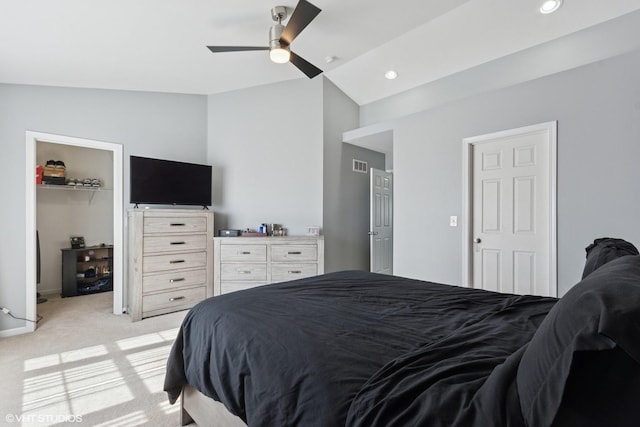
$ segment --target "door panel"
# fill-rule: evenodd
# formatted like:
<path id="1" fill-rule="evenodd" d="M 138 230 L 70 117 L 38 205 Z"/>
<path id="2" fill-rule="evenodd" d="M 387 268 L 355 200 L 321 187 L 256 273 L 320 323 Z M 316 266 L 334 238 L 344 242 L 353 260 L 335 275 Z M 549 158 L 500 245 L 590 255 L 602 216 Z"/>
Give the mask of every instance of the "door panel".
<path id="1" fill-rule="evenodd" d="M 501 291 L 501 286 L 502 272 L 501 251 L 496 249 L 482 249 L 481 254 L 481 259 L 482 263 L 481 267 L 482 277 L 483 289 L 494 291 Z"/>
<path id="2" fill-rule="evenodd" d="M 536 280 L 535 272 L 536 268 L 535 253 L 523 251 L 515 251 L 514 254 L 514 268 L 513 266 L 515 280 L 514 282 L 517 287 L 513 291 L 514 293 L 523 294 L 531 294 L 535 292 L 535 278 Z"/>
<path id="3" fill-rule="evenodd" d="M 535 195 L 535 177 L 515 177 L 514 182 L 514 233 L 535 233 L 535 213 L 536 208 Z"/>
<path id="4" fill-rule="evenodd" d="M 486 180 L 482 182 L 482 209 L 481 213 L 482 217 L 482 229 L 484 233 L 500 232 L 501 228 L 501 220 L 500 216 L 502 208 L 501 205 L 501 180 Z"/>

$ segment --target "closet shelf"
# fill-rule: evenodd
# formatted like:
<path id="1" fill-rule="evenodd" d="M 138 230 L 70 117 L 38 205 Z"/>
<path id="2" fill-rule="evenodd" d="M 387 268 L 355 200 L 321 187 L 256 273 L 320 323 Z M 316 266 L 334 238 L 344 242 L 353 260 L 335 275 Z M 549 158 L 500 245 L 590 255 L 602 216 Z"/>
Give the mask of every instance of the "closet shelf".
<path id="1" fill-rule="evenodd" d="M 112 189 L 101 187 L 92 187 L 64 185 L 42 184 L 37 184 L 35 187 L 49 190 L 68 191 L 74 191 L 87 192 L 90 196 L 89 200 L 89 204 L 91 204 L 96 193 L 97 192 L 108 191 L 112 191 Z"/>
<path id="2" fill-rule="evenodd" d="M 42 184 L 38 184 L 36 188 L 42 188 L 59 190 L 78 191 L 112 191 L 112 189 L 101 187 L 90 187 L 80 186 L 62 185 Z"/>

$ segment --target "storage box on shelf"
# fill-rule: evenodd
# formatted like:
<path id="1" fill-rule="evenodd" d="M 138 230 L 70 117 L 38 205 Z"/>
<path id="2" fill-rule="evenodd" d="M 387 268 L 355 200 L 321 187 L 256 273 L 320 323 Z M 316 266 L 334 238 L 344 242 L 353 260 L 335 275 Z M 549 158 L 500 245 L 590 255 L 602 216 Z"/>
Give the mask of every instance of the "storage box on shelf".
<path id="1" fill-rule="evenodd" d="M 133 209 L 128 212 L 129 227 L 129 313 L 133 321 L 152 316 L 190 308 L 198 302 L 213 295 L 213 212 L 179 209 L 161 209 L 145 210 Z"/>
<path id="2" fill-rule="evenodd" d="M 214 237 L 214 295 L 219 295 L 256 286 L 324 274 L 324 240 L 322 236 L 288 236 L 284 237 Z"/>
<path id="3" fill-rule="evenodd" d="M 66 183 L 66 179 L 64 176 L 60 177 L 50 176 L 44 176 L 42 179 L 42 184 L 47 185 L 59 185 L 64 186 Z"/>
<path id="4" fill-rule="evenodd" d="M 113 263 L 113 245 L 100 245 L 91 247 L 75 248 L 62 248 L 62 288 L 61 297 L 68 297 L 110 291 L 113 289 L 112 279 Z"/>
<path id="5" fill-rule="evenodd" d="M 66 174 L 66 169 L 64 168 L 59 168 L 51 166 L 45 166 L 43 169 L 43 176 L 46 177 L 60 177 L 64 178 Z"/>

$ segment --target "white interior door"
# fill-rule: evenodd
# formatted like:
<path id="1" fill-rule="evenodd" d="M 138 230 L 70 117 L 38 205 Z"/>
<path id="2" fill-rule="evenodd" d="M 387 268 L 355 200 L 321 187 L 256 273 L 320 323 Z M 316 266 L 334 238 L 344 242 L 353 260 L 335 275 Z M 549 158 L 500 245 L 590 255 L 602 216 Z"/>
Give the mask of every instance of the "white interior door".
<path id="1" fill-rule="evenodd" d="M 393 274 L 393 184 L 392 173 L 372 168 L 371 167 L 370 202 L 370 271 L 378 273 L 389 274 Z"/>
<path id="2" fill-rule="evenodd" d="M 553 136 L 548 126 L 533 126 L 476 138 L 472 146 L 472 205 L 471 256 L 473 287 L 502 292 L 552 296 L 556 296 L 555 269 L 554 233 L 555 204 L 552 197 L 555 172 L 555 156 L 550 155 L 555 149 L 555 126 Z"/>

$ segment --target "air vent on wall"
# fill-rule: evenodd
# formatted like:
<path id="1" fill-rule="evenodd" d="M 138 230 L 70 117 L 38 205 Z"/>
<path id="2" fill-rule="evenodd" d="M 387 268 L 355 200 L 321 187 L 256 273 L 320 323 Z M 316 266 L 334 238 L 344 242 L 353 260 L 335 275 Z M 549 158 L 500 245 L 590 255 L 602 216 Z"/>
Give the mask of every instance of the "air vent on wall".
<path id="1" fill-rule="evenodd" d="M 367 162 L 355 159 L 353 159 L 353 171 L 356 172 L 364 173 L 368 173 L 368 166 Z"/>

